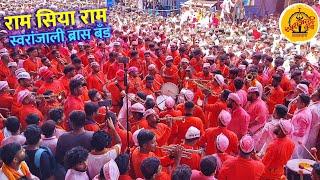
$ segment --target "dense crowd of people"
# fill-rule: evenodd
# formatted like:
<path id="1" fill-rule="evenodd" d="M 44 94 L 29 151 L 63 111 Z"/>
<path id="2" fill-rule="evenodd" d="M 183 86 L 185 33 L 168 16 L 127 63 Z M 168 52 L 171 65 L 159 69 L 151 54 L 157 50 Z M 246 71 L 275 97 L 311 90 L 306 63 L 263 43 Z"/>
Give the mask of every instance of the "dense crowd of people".
<path id="1" fill-rule="evenodd" d="M 229 14 L 213 13 L 192 6 L 182 8 L 180 13 L 164 17 L 115 6 L 108 13 L 109 23 L 112 27 L 112 38 L 103 40 L 93 39 L 82 42 L 24 47 L 10 47 L 8 39 L 9 33 L 5 30 L 0 30 L 0 102 L 1 124 L 0 139 L 1 145 L 0 158 L 2 162 L 0 173 L 0 180 L 35 179 L 97 180 L 162 179 L 185 180 L 189 179 L 250 180 L 286 179 L 284 167 L 290 159 L 312 159 L 316 154 L 316 150 L 319 146 L 320 110 L 320 38 L 319 34 L 308 44 L 294 44 L 287 41 L 280 33 L 278 26 L 278 14 L 258 19 L 232 18 L 221 17 Z M 4 7 L 0 14 L 7 15 L 11 12 L 31 12 L 40 7 L 48 6 L 63 10 L 76 7 L 95 7 L 95 4 L 85 4 L 80 1 L 70 2 L 35 2 L 24 4 L 17 1 L 2 2 L 0 7 Z M 316 161 L 312 166 L 311 178 L 320 180 L 320 165 Z M 311 150 L 313 155 L 308 153 L 307 149 Z"/>

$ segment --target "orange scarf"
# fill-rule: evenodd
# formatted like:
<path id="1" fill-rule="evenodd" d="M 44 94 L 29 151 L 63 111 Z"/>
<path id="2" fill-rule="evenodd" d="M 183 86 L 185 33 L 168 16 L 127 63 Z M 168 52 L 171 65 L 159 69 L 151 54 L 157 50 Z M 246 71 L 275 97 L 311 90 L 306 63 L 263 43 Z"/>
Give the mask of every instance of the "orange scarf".
<path id="1" fill-rule="evenodd" d="M 2 169 L 3 173 L 6 175 L 9 180 L 16 180 L 22 177 L 23 176 L 31 177 L 31 174 L 27 165 L 24 161 L 22 163 L 21 161 L 20 168 L 23 174 L 22 175 L 16 171 L 16 170 L 5 164 L 3 164 Z"/>

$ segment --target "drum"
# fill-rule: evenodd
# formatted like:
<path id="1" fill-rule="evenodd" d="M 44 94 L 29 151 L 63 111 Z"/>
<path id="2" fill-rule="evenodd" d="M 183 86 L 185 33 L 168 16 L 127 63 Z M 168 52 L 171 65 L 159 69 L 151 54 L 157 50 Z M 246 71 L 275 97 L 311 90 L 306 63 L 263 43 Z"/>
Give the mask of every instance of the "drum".
<path id="1" fill-rule="evenodd" d="M 170 96 L 163 95 L 161 95 L 156 98 L 156 103 L 158 107 L 160 110 L 164 110 L 165 108 L 165 103 L 166 99 Z"/>
<path id="2" fill-rule="evenodd" d="M 307 180 L 311 180 L 311 176 L 312 166 L 315 162 L 315 161 L 308 159 L 291 159 L 293 160 L 289 160 L 286 165 L 286 175 L 288 180 L 302 180 L 300 179 Z M 302 167 L 304 168 L 301 168 Z"/>
<path id="3" fill-rule="evenodd" d="M 177 85 L 173 83 L 169 82 L 165 83 L 161 86 L 161 94 L 163 95 L 170 96 L 174 99 L 176 99 L 176 97 L 179 93 L 179 89 Z"/>

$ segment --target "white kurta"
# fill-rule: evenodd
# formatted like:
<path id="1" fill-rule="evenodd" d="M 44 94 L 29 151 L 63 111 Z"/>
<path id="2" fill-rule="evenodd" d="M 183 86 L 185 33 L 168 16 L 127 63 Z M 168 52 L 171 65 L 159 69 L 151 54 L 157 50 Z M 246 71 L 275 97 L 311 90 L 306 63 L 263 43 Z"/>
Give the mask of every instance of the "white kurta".
<path id="1" fill-rule="evenodd" d="M 311 127 L 309 135 L 307 140 L 306 147 L 309 149 L 316 146 L 316 142 L 319 130 L 320 130 L 320 101 L 312 103 L 309 107 L 310 110 L 312 115 Z"/>
<path id="2" fill-rule="evenodd" d="M 266 123 L 262 129 L 255 134 L 254 133 L 253 137 L 255 141 L 255 149 L 257 152 L 258 150 L 260 154 L 264 154 L 266 150 L 266 149 L 271 141 L 276 137 L 274 133 L 273 132 L 274 130 L 277 126 L 279 122 L 279 120 L 277 119 L 271 118 L 271 120 Z"/>
<path id="3" fill-rule="evenodd" d="M 298 143 L 299 141 L 304 145 L 306 145 L 310 132 L 311 125 L 312 119 L 312 115 L 310 110 L 307 106 L 306 108 L 300 109 L 295 112 L 291 121 L 292 125 L 293 123 L 294 130 L 292 136 L 292 140 L 294 141 L 295 145 L 295 150 L 293 154 L 293 158 L 306 158 L 308 157 L 307 153 L 303 147 Z"/>

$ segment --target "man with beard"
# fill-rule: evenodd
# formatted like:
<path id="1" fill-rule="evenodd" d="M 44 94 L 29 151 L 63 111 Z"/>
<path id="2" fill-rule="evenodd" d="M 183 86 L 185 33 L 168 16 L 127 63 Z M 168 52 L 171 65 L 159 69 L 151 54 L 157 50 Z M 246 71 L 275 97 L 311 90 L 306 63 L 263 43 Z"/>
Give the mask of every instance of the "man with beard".
<path id="1" fill-rule="evenodd" d="M 157 143 L 160 146 L 166 145 L 171 133 L 171 125 L 167 126 L 167 125 L 163 123 L 159 123 L 159 120 L 155 110 L 153 109 L 149 109 L 145 111 L 144 116 L 145 117 L 147 121 L 147 125 L 142 128 L 144 128 L 154 133 L 156 137 Z"/>
<path id="2" fill-rule="evenodd" d="M 6 145 L 2 148 L 1 155 L 1 160 L 4 162 L 0 171 L 0 179 L 3 180 L 7 180 L 20 179 L 24 177 L 28 178 L 29 179 L 35 180 L 39 179 L 35 177 L 30 173 L 28 166 L 24 160 L 26 156 L 25 151 L 19 144 L 15 143 L 11 143 Z"/>
<path id="3" fill-rule="evenodd" d="M 232 131 L 235 132 L 239 140 L 240 138 L 246 134 L 247 134 L 250 120 L 250 116 L 241 106 L 241 101 L 238 95 L 234 93 L 230 93 L 227 100 L 227 107 L 231 109 L 231 121 L 227 128 Z"/>
<path id="4" fill-rule="evenodd" d="M 292 125 L 293 124 L 294 128 L 293 132 L 292 139 L 295 143 L 296 147 L 293 157 L 298 158 L 304 158 L 307 156 L 305 151 L 301 145 L 299 145 L 299 141 L 300 142 L 304 145 L 306 145 L 309 135 L 311 127 L 312 115 L 310 110 L 308 106 L 310 102 L 310 97 L 303 93 L 298 96 L 297 101 L 297 109 L 294 114 L 291 120 Z"/>
<path id="5" fill-rule="evenodd" d="M 268 115 L 268 109 L 266 103 L 260 98 L 259 93 L 259 89 L 256 87 L 250 87 L 248 90 L 248 105 L 246 109 L 249 115 L 250 115 L 249 132 L 253 134 L 257 131 L 262 127 L 263 127 L 267 119 Z"/>

